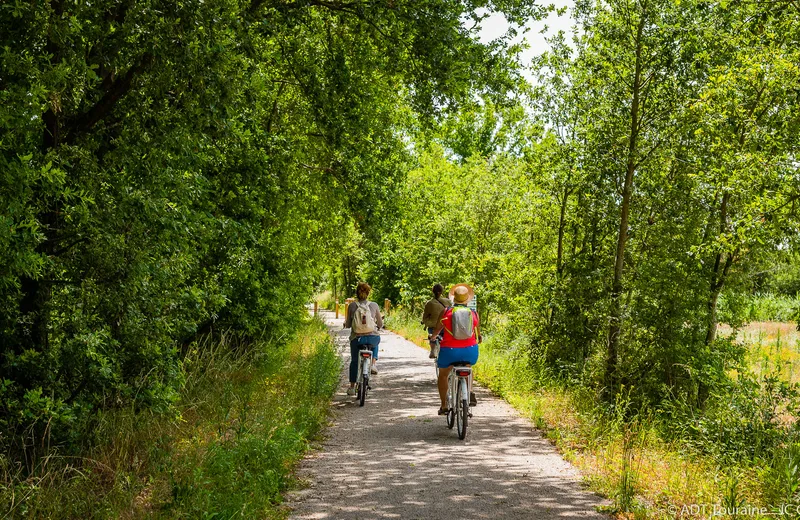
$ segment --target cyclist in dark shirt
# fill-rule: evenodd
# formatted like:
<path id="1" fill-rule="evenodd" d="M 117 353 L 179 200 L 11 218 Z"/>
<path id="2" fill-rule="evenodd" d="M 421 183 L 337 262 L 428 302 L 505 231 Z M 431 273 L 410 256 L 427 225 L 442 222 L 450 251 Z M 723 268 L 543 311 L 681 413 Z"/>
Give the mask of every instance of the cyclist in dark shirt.
<path id="1" fill-rule="evenodd" d="M 432 287 L 433 297 L 425 305 L 422 318 L 422 323 L 426 328 L 429 335 L 437 328 L 446 309 L 452 306 L 451 300 L 442 296 L 444 289 L 442 285 L 437 283 Z M 438 352 L 432 347 L 429 357 L 434 360 L 437 356 Z"/>

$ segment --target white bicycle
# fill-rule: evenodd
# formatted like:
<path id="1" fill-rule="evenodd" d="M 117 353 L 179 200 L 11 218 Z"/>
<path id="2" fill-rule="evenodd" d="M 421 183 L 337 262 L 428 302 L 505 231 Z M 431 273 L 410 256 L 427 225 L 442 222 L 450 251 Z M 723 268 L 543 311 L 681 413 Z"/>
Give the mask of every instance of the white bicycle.
<path id="1" fill-rule="evenodd" d="M 465 439 L 467 432 L 468 420 L 472 415 L 469 408 L 470 398 L 470 389 L 471 367 L 469 363 L 458 362 L 451 365 L 451 369 L 448 375 L 448 387 L 446 401 L 448 405 L 448 411 L 446 418 L 448 428 L 452 429 L 454 424 L 457 426 L 457 431 L 459 439 Z"/>
<path id="2" fill-rule="evenodd" d="M 363 406 L 368 392 L 371 388 L 369 385 L 370 374 L 372 363 L 372 345 L 363 345 L 359 352 L 358 368 L 356 386 L 356 395 L 359 402 L 359 406 Z"/>

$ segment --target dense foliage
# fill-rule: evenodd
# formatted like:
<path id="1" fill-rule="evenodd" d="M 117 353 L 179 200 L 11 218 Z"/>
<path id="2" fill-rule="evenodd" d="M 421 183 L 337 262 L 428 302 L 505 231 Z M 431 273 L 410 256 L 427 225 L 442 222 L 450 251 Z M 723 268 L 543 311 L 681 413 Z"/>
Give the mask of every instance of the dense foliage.
<path id="1" fill-rule="evenodd" d="M 312 289 L 326 284 L 333 297 L 349 296 L 357 279 L 367 279 L 384 296 L 417 312 L 432 283 L 472 282 L 495 351 L 513 351 L 511 358 L 600 397 L 599 408 L 625 400 L 625 411 L 652 409 L 678 424 L 702 416 L 691 428 L 670 431 L 721 457 L 763 457 L 774 448 L 794 462 L 785 426 L 796 425 L 796 387 L 745 373 L 741 346 L 718 332 L 721 319 L 734 327 L 761 316 L 787 318 L 800 286 L 797 257 L 800 195 L 800 10 L 796 1 L 735 3 L 694 0 L 576 1 L 574 35 L 556 35 L 533 63 L 534 85 L 524 85 L 515 59 L 514 30 L 487 45 L 476 38 L 482 18 L 500 10 L 512 24 L 523 24 L 547 10 L 529 0 L 309 1 L 257 0 L 103 0 L 91 3 L 57 0 L 0 6 L 0 443 L 2 468 L 30 472 L 53 447 L 83 448 L 90 443 L 104 411 L 173 412 L 198 340 L 233 329 L 242 351 L 295 330 Z M 734 425 L 725 420 L 735 408 L 743 419 Z"/>
<path id="2" fill-rule="evenodd" d="M 141 518 L 156 519 L 234 517 L 281 519 L 282 494 L 293 481 L 292 468 L 328 420 L 330 397 L 338 385 L 341 365 L 337 350 L 326 327 L 319 320 L 308 320 L 291 336 L 250 349 L 244 355 L 232 356 L 230 348 L 246 338 L 231 332 L 214 337 L 207 336 L 191 348 L 183 362 L 187 382 L 180 390 L 176 408 L 179 418 L 128 409 L 99 410 L 92 445 L 83 447 L 80 457 L 63 457 L 54 452 L 39 460 L 34 472 L 4 464 L 0 473 L 0 506 L 6 518 L 75 518 L 96 519 Z"/>
<path id="3" fill-rule="evenodd" d="M 484 102 L 447 120 L 422 152 L 418 168 L 409 175 L 400 200 L 402 219 L 365 258 L 364 273 L 381 281 L 383 292 L 414 306 L 425 298 L 432 283 L 474 282 L 484 318 L 507 334 L 509 346 L 523 337 L 528 351 L 571 380 L 582 380 L 612 401 L 622 387 L 639 403 L 657 406 L 671 400 L 702 408 L 713 392 L 727 388 L 730 370 L 740 366 L 743 351 L 726 337 L 717 337 L 720 298 L 726 295 L 725 318 L 735 327 L 748 318 L 736 297 L 769 283 L 789 289 L 798 227 L 800 127 L 800 67 L 800 14 L 795 4 L 729 4 L 725 3 L 617 0 L 606 3 L 578 2 L 574 12 L 578 28 L 570 44 L 562 34 L 550 40 L 550 49 L 533 62 L 537 80 L 523 119 L 513 110 Z M 765 279 L 764 269 L 785 263 L 776 275 Z"/>
<path id="4" fill-rule="evenodd" d="M 0 7 L 0 352 L 1 444 L 34 459 L 37 451 L 90 432 L 95 410 L 122 407 L 160 411 L 169 410 L 183 379 L 182 359 L 193 340 L 205 334 L 233 328 L 252 337 L 281 334 L 294 328 L 318 271 L 338 261 L 353 232 L 376 237 L 392 216 L 393 199 L 409 159 L 408 129 L 455 107 L 477 90 L 502 101 L 518 77 L 503 39 L 484 46 L 476 38 L 479 8 L 505 11 L 511 20 L 524 21 L 539 12 L 529 1 L 387 2 L 190 0 L 178 2 L 111 0 L 88 3 L 59 0 L 10 4 Z"/>

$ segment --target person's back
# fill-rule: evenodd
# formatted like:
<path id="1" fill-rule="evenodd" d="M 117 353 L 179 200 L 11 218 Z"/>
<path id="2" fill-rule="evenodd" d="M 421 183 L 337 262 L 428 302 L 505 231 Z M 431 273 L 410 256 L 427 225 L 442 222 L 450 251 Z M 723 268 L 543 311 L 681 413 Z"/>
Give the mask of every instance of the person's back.
<path id="1" fill-rule="evenodd" d="M 433 297 L 426 304 L 423 311 L 422 323 L 429 335 L 439 326 L 445 311 L 452 306 L 452 302 L 448 298 L 441 296 L 444 289 L 442 285 L 437 283 L 432 287 Z M 438 356 L 438 351 L 436 347 L 432 347 L 428 358 L 434 359 Z"/>
<path id="2" fill-rule="evenodd" d="M 383 327 L 383 321 L 378 304 L 367 299 L 371 290 L 370 286 L 366 283 L 360 282 L 357 287 L 357 301 L 352 302 L 348 307 L 344 327 L 351 329 L 350 335 L 351 359 L 349 373 L 350 387 L 347 395 L 355 395 L 354 387 L 357 376 L 357 362 L 359 350 L 365 346 L 369 346 L 373 352 L 371 373 L 377 374 L 377 368 L 376 364 L 378 356 L 380 338 L 378 330 Z"/>
<path id="3" fill-rule="evenodd" d="M 477 346 L 478 342 L 478 334 L 479 320 L 476 312 L 471 310 L 464 304 L 457 302 L 453 307 L 446 310 L 442 318 L 443 330 L 444 334 L 441 343 L 442 347 L 459 348 Z"/>
<path id="4" fill-rule="evenodd" d="M 447 298 L 442 296 L 443 291 L 443 287 L 440 283 L 433 286 L 433 298 L 427 301 L 423 310 L 422 323 L 426 328 L 432 329 L 438 327 L 445 310 L 452 306 L 452 302 Z"/>
<path id="5" fill-rule="evenodd" d="M 368 300 L 365 298 L 350 303 L 347 313 L 347 322 L 343 327 L 351 329 L 350 340 L 362 336 L 378 335 L 378 329 L 383 327 L 383 320 L 380 312 L 380 308 L 376 302 Z"/>

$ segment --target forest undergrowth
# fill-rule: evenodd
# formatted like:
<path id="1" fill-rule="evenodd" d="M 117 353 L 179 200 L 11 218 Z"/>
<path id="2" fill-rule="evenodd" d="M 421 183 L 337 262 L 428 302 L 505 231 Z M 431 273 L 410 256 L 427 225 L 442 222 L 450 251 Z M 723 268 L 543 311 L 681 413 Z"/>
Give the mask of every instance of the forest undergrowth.
<path id="1" fill-rule="evenodd" d="M 7 457 L 0 458 L 0 517 L 12 518 L 282 518 L 281 495 L 291 480 L 292 468 L 327 421 L 328 403 L 338 381 L 340 363 L 325 327 L 317 319 L 304 324 L 293 337 L 269 342 L 246 343 L 234 334 L 206 338 L 191 349 L 184 360 L 185 378 L 174 413 L 168 415 L 130 409 L 108 410 L 100 413 L 91 431 L 85 431 L 86 445 L 71 455 L 53 446 L 29 462 L 31 467 L 15 466 Z M 47 439 L 32 439 L 47 446 Z"/>
<path id="2" fill-rule="evenodd" d="M 524 342 L 505 331 L 486 335 L 475 372 L 478 381 L 503 398 L 536 426 L 558 449 L 564 457 L 579 468 L 590 488 L 613 501 L 609 510 L 621 518 L 664 518 L 728 516 L 726 511 L 765 507 L 769 517 L 799 506 L 798 479 L 800 475 L 800 440 L 788 410 L 800 404 L 796 391 L 780 383 L 774 371 L 759 375 L 743 373 L 727 388 L 714 395 L 704 410 L 674 404 L 657 408 L 637 407 L 623 390 L 612 404 L 604 402 L 597 393 L 577 380 L 563 377 L 532 358 Z M 428 348 L 418 318 L 407 311 L 396 312 L 387 322 L 390 328 L 423 348 Z"/>

